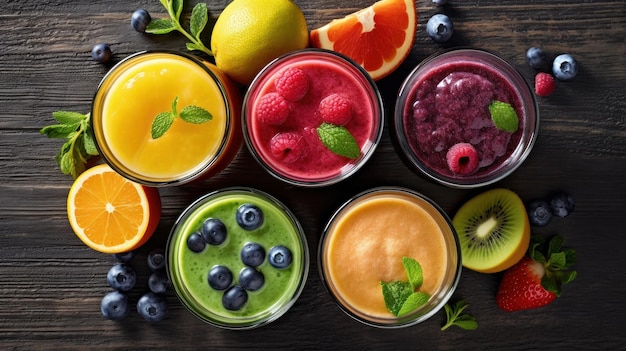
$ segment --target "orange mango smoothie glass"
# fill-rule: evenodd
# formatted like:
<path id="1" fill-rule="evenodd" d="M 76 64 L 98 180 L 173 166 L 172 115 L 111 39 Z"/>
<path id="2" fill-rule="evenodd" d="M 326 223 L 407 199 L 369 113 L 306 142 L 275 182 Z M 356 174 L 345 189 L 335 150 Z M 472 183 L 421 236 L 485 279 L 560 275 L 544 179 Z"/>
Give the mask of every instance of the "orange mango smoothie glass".
<path id="1" fill-rule="evenodd" d="M 129 56 L 113 67 L 100 84 L 94 98 L 91 117 L 97 147 L 107 163 L 120 174 L 134 181 L 151 186 L 180 185 L 194 180 L 203 179 L 215 174 L 229 164 L 238 151 L 242 142 L 240 123 L 241 96 L 237 87 L 213 65 L 194 56 L 177 52 L 163 51 L 159 52 L 142 52 Z M 202 108 L 210 114 L 212 119 L 199 123 L 192 123 L 177 116 L 163 135 L 153 138 L 152 124 L 158 114 L 174 111 L 179 112 L 189 106 Z"/>
<path id="2" fill-rule="evenodd" d="M 461 255 L 457 236 L 449 218 L 442 209 L 429 199 L 411 190 L 397 187 L 379 187 L 361 193 L 348 201 L 335 212 L 326 227 L 322 236 L 318 253 L 320 275 L 325 286 L 339 306 L 346 314 L 367 325 L 384 328 L 396 328 L 409 326 L 422 322 L 440 310 L 452 295 L 458 283 L 461 272 Z M 419 288 L 419 292 L 429 294 L 428 302 L 397 317 L 387 307 L 383 293 L 382 282 L 408 281 L 407 273 L 403 264 L 403 258 L 411 258 L 421 265 L 423 273 L 423 283 Z"/>

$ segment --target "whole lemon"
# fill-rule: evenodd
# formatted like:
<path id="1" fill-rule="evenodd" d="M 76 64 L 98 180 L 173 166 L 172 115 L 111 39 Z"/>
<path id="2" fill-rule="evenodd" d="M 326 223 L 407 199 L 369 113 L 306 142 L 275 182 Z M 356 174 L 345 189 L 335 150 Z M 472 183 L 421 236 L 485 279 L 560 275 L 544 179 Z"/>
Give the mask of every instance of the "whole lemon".
<path id="1" fill-rule="evenodd" d="M 234 80 L 245 85 L 249 84 L 257 73 L 267 64 L 280 55 L 307 47 L 309 35 L 306 20 L 300 8 L 290 0 L 235 0 L 225 7 L 216 22 L 211 37 L 211 47 L 217 67 L 223 71 Z"/>

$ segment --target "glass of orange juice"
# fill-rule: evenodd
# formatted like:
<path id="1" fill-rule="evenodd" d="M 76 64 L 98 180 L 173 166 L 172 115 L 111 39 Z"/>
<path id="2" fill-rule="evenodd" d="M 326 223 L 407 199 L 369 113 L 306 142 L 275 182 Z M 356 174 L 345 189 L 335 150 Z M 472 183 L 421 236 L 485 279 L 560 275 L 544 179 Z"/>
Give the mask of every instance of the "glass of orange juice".
<path id="1" fill-rule="evenodd" d="M 378 187 L 358 194 L 342 205 L 333 215 L 328 223 L 320 240 L 318 255 L 320 278 L 339 307 L 349 316 L 366 325 L 383 328 L 396 328 L 410 326 L 424 321 L 439 311 L 447 302 L 455 290 L 461 275 L 461 256 L 458 238 L 449 218 L 442 209 L 431 200 L 412 190 L 398 187 Z M 418 263 L 422 273 L 419 278 L 414 277 Z M 395 291 L 394 297 L 389 296 L 391 290 Z"/>
<path id="2" fill-rule="evenodd" d="M 200 179 L 204 179 L 217 173 L 228 165 L 238 151 L 242 142 L 240 123 L 241 94 L 237 87 L 215 66 L 194 56 L 174 51 L 145 51 L 131 55 L 115 65 L 103 79 L 98 88 L 93 101 L 91 116 L 96 145 L 104 160 L 117 172 L 129 179 L 150 186 L 178 185 Z M 202 113 L 203 119 L 194 121 L 183 117 L 183 110 Z M 154 122 L 158 115 L 167 115 L 170 124 Z M 160 131 L 155 134 L 155 128 Z"/>

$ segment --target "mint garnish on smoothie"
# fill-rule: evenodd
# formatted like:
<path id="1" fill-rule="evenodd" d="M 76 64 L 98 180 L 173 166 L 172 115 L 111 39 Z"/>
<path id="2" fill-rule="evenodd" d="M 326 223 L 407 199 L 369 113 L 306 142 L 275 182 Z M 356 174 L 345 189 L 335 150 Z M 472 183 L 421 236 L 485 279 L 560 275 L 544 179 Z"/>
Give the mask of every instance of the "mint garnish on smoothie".
<path id="1" fill-rule="evenodd" d="M 162 112 L 156 115 L 151 127 L 151 134 L 153 139 L 157 139 L 167 132 L 173 123 L 175 118 L 179 117 L 184 121 L 189 123 L 200 124 L 204 123 L 212 119 L 213 117 L 210 112 L 200 107 L 192 105 L 184 107 L 179 113 L 177 110 L 178 97 L 176 97 L 172 103 L 172 111 Z"/>
<path id="2" fill-rule="evenodd" d="M 381 281 L 382 291 L 386 307 L 394 316 L 401 316 L 410 312 L 425 304 L 429 300 L 430 295 L 419 290 L 423 282 L 423 274 L 421 266 L 416 260 L 407 257 L 403 257 L 402 262 L 408 277 L 408 281 L 399 281 L 385 282 Z"/>
<path id="3" fill-rule="evenodd" d="M 317 129 L 317 133 L 320 139 L 325 146 L 327 148 L 332 152 L 338 155 L 349 158 L 354 159 L 358 158 L 360 155 L 360 150 L 355 138 L 345 127 L 323 122 Z"/>
<path id="4" fill-rule="evenodd" d="M 504 102 L 495 100 L 489 105 L 489 109 L 491 116 L 492 120 L 495 126 L 500 130 L 513 133 L 518 130 L 519 119 L 515 110 L 509 103 Z"/>

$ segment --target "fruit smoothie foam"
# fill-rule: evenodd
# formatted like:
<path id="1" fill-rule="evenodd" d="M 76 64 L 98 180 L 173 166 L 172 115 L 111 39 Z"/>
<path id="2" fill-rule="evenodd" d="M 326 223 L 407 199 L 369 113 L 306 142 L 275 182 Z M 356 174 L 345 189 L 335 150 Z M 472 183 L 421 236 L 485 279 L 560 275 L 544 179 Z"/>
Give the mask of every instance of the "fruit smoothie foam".
<path id="1" fill-rule="evenodd" d="M 363 70 L 340 55 L 322 50 L 308 49 L 285 56 L 266 67 L 253 82 L 246 96 L 244 106 L 244 135 L 252 153 L 269 172 L 280 179 L 299 185 L 325 185 L 341 180 L 353 173 L 370 157 L 379 141 L 382 133 L 382 102 L 375 85 Z M 347 157 L 333 151 L 322 142 L 318 129 L 322 124 L 345 128 L 356 142 L 356 157 Z"/>
<path id="2" fill-rule="evenodd" d="M 358 195 L 337 211 L 327 226 L 321 241 L 319 255 L 321 275 L 325 284 L 342 309 L 361 322 L 379 327 L 394 327 L 415 324 L 435 313 L 451 295 L 460 274 L 460 253 L 455 232 L 446 216 L 426 199 L 409 190 L 397 188 L 377 188 Z M 411 258 L 419 262 L 423 271 L 423 283 L 419 290 L 431 296 L 426 304 L 405 316 L 395 317 L 387 307 L 380 282 L 407 281 L 407 274 L 403 266 L 403 257 Z"/>
<path id="3" fill-rule="evenodd" d="M 534 143 L 538 117 L 535 99 L 526 82 L 510 65 L 495 56 L 483 51 L 469 49 L 449 51 L 438 57 L 428 59 L 417 67 L 404 84 L 396 108 L 396 133 L 404 152 L 415 165 L 430 176 L 448 185 L 467 186 L 494 181 L 508 174 L 521 163 Z M 505 125 L 498 125 L 492 117 L 494 105 L 506 105 L 515 116 L 515 120 L 507 120 Z"/>
<path id="4" fill-rule="evenodd" d="M 291 307 L 303 289 L 308 271 L 308 250 L 303 231 L 293 215 L 279 203 L 268 195 L 251 189 L 232 188 L 209 194 L 195 202 L 183 213 L 172 231 L 168 245 L 168 271 L 175 290 L 180 299 L 189 310 L 201 319 L 211 324 L 228 329 L 247 329 L 261 326 L 278 318 Z M 212 233 L 218 232 L 206 228 L 209 221 L 221 223 L 223 230 L 221 236 L 206 236 L 207 230 Z M 214 275 L 218 267 L 231 273 L 228 280 L 221 279 L 225 274 Z M 274 254 L 278 246 L 283 250 L 279 255 Z M 195 236 L 202 242 L 194 241 Z"/>

